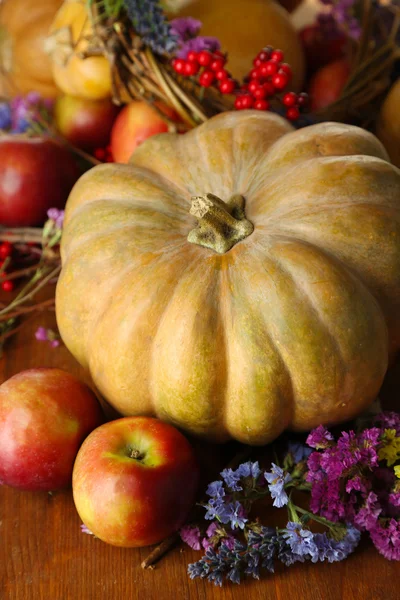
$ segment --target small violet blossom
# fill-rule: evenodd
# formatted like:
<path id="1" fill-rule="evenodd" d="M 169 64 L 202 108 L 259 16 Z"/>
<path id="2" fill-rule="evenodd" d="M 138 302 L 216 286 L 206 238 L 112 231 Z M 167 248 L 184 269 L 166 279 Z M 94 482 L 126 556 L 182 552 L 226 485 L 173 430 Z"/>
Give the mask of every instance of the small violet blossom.
<path id="1" fill-rule="evenodd" d="M 274 501 L 273 506 L 280 508 L 288 503 L 288 496 L 284 489 L 285 485 L 291 481 L 292 479 L 289 473 L 285 473 L 283 469 L 272 463 L 272 467 L 271 472 L 266 472 L 264 475 L 268 483 L 268 487 L 270 491 L 272 497 Z"/>
<path id="2" fill-rule="evenodd" d="M 37 341 L 46 341 L 50 342 L 50 347 L 54 348 L 58 347 L 60 345 L 60 341 L 58 338 L 58 336 L 53 330 L 44 328 L 45 327 L 39 326 L 35 333 L 35 337 Z"/>
<path id="3" fill-rule="evenodd" d="M 194 550 L 201 550 L 201 536 L 199 528 L 195 526 L 186 525 L 180 529 L 179 533 L 182 540 Z"/>
<path id="4" fill-rule="evenodd" d="M 64 220 L 64 214 L 65 216 L 64 210 L 60 210 L 56 208 L 50 208 L 47 212 L 47 217 L 54 222 L 57 228 L 62 229 Z"/>

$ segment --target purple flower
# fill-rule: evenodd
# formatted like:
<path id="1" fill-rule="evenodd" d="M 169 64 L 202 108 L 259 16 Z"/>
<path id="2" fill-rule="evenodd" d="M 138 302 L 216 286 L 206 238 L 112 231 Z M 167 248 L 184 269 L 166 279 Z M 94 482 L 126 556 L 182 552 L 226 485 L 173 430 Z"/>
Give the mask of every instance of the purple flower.
<path id="1" fill-rule="evenodd" d="M 62 229 L 64 220 L 65 212 L 64 210 L 60 210 L 56 208 L 50 208 L 47 212 L 47 214 L 48 218 L 52 220 L 55 224 L 57 228 Z"/>
<path id="2" fill-rule="evenodd" d="M 324 426 L 320 425 L 309 434 L 306 441 L 307 445 L 311 447 L 311 448 L 322 449 L 326 448 L 332 445 L 331 443 L 334 439 L 332 435 Z"/>
<path id="3" fill-rule="evenodd" d="M 242 505 L 238 501 L 234 501 L 228 505 L 228 513 L 230 521 L 230 525 L 232 529 L 240 528 L 244 530 L 245 524 L 248 520 L 244 509 Z"/>
<path id="4" fill-rule="evenodd" d="M 375 528 L 369 531 L 372 541 L 379 552 L 386 558 L 390 560 L 400 560 L 400 522 L 395 519 L 391 519 L 385 524 L 379 520 L 376 524 Z"/>
<path id="5" fill-rule="evenodd" d="M 364 505 L 358 512 L 354 518 L 354 522 L 360 529 L 369 531 L 375 527 L 378 520 L 378 518 L 382 511 L 382 507 L 379 505 L 377 496 L 374 492 L 370 492 L 367 497 Z"/>
<path id="6" fill-rule="evenodd" d="M 200 531 L 198 527 L 194 526 L 186 525 L 180 529 L 179 533 L 182 540 L 188 545 L 195 550 L 201 550 L 200 535 Z"/>
<path id="7" fill-rule="evenodd" d="M 219 41 L 216 37 L 208 36 L 199 36 L 195 38 L 189 39 L 182 43 L 179 49 L 175 55 L 179 58 L 186 58 L 188 53 L 191 51 L 198 52 L 205 50 L 212 52 L 219 50 L 221 46 Z"/>
<path id="8" fill-rule="evenodd" d="M 35 335 L 36 340 L 41 341 L 47 341 L 48 339 L 47 330 L 43 327 L 41 326 L 36 330 Z"/>
<path id="9" fill-rule="evenodd" d="M 301 523 L 295 522 L 288 522 L 288 523 L 282 535 L 286 542 L 290 547 L 293 553 L 301 556 L 308 557 L 315 563 L 318 558 L 318 549 L 314 541 L 314 534 L 309 530 L 302 527 Z"/>
<path id="10" fill-rule="evenodd" d="M 288 496 L 284 489 L 285 485 L 292 480 L 291 476 L 283 471 L 283 469 L 272 463 L 272 467 L 271 472 L 265 472 L 264 476 L 268 483 L 268 487 L 270 491 L 271 496 L 274 500 L 273 505 L 279 508 L 287 504 L 288 500 Z"/>
<path id="11" fill-rule="evenodd" d="M 251 461 L 243 463 L 239 466 L 235 473 L 242 478 L 251 477 L 257 479 L 261 473 L 261 469 L 260 469 L 258 461 L 252 463 Z"/>
<path id="12" fill-rule="evenodd" d="M 205 506 L 207 510 L 204 518 L 208 520 L 212 520 L 216 519 L 225 524 L 229 523 L 230 519 L 229 510 L 229 505 L 226 505 L 222 498 L 211 498 Z"/>
<path id="13" fill-rule="evenodd" d="M 177 36 L 181 41 L 197 36 L 197 35 L 200 30 L 202 25 L 201 21 L 195 19 L 191 17 L 185 17 L 181 18 L 177 18 L 170 21 L 170 25 L 172 34 Z"/>
<path id="14" fill-rule="evenodd" d="M 82 532 L 89 535 L 94 535 L 92 531 L 84 524 L 80 524 L 81 532 Z"/>
<path id="15" fill-rule="evenodd" d="M 211 497 L 221 498 L 226 495 L 225 494 L 225 490 L 222 482 L 218 480 L 213 482 L 208 485 L 206 492 L 207 495 Z"/>
<path id="16" fill-rule="evenodd" d="M 375 416 L 373 423 L 376 427 L 383 429 L 392 429 L 396 430 L 397 435 L 400 435 L 400 414 L 395 412 L 385 411 Z"/>
<path id="17" fill-rule="evenodd" d="M 11 108 L 9 104 L 5 102 L 1 102 L 0 105 L 0 130 L 5 130 L 10 128 L 12 124 L 12 115 Z"/>
<path id="18" fill-rule="evenodd" d="M 340 541 L 328 536 L 326 533 L 318 533 L 314 534 L 314 541 L 318 549 L 318 557 L 320 561 L 328 560 L 330 563 L 343 560 L 353 552 L 357 546 L 360 540 L 361 534 L 358 530 L 350 525 L 347 525 L 347 530 L 345 535 Z"/>
<path id="19" fill-rule="evenodd" d="M 395 507 L 400 508 L 400 490 L 390 493 L 389 496 L 388 501 Z"/>
<path id="20" fill-rule="evenodd" d="M 308 458 L 312 452 L 312 450 L 303 444 L 299 442 L 295 442 L 289 441 L 288 446 L 288 451 L 292 454 L 294 463 L 298 463 Z"/>
<path id="21" fill-rule="evenodd" d="M 54 348 L 59 346 L 60 342 L 58 338 L 58 334 L 56 334 L 53 330 L 45 328 L 41 326 L 36 330 L 35 335 L 36 340 L 41 341 L 47 341 L 49 342 L 51 347 Z"/>
<path id="22" fill-rule="evenodd" d="M 225 468 L 221 473 L 221 475 L 225 482 L 228 487 L 233 491 L 240 491 L 244 488 L 238 484 L 241 478 L 240 473 L 239 475 L 238 470 L 234 471 L 230 468 Z"/>

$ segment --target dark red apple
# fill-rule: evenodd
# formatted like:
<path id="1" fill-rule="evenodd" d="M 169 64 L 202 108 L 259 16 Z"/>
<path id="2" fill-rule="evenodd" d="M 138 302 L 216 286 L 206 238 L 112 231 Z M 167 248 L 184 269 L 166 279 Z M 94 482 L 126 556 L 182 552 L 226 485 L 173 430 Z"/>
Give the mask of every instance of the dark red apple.
<path id="1" fill-rule="evenodd" d="M 349 43 L 349 39 L 344 32 L 340 31 L 332 32 L 327 32 L 324 27 L 318 24 L 314 24 L 305 27 L 300 31 L 299 36 L 303 47 L 306 60 L 307 72 L 309 76 L 319 69 L 332 62 L 340 59 L 344 57 L 347 47 Z"/>
<path id="2" fill-rule="evenodd" d="M 67 148 L 52 138 L 44 137 L 28 137 L 21 135 L 5 135 L 0 138 L 0 225 L 11 226 L 33 226 L 40 225 L 46 220 L 47 210 L 53 207 L 60 209 L 64 208 L 69 193 L 80 174 L 77 164 L 73 156 Z"/>
<path id="3" fill-rule="evenodd" d="M 310 98 L 310 102 L 311 110 L 315 111 L 325 108 L 334 102 L 339 99 L 349 77 L 351 70 L 349 63 L 346 59 L 341 59 L 333 62 L 318 70 L 311 79 L 308 91 Z"/>
<path id="4" fill-rule="evenodd" d="M 70 143 L 79 148 L 88 152 L 92 151 L 96 148 L 101 148 L 106 147 L 109 143 L 112 126 L 120 109 L 110 99 L 96 100 L 92 100 L 65 95 L 58 98 L 55 103 L 54 110 L 54 119 L 56 126 L 59 131 Z"/>
<path id="5" fill-rule="evenodd" d="M 84 524 L 101 540 L 116 546 L 139 547 L 157 543 L 179 529 L 184 523 L 195 501 L 199 480 L 199 469 L 191 446 L 185 437 L 171 425 L 150 417 L 128 417 L 106 423 L 91 433 L 83 444 L 76 458 L 73 474 L 73 495 L 76 508 Z"/>
<path id="6" fill-rule="evenodd" d="M 123 163 L 127 163 L 136 148 L 144 141 L 148 138 L 156 134 L 168 132 L 169 128 L 168 123 L 161 117 L 157 111 L 145 102 L 139 101 L 133 101 L 125 106 L 121 111 L 116 119 L 111 132 L 111 150 L 115 162 Z M 179 120 L 177 114 L 170 108 L 164 105 L 159 104 L 159 108 L 171 119 L 175 121 Z"/>
<path id="7" fill-rule="evenodd" d="M 42 368 L 23 371 L 4 382 L 0 387 L 0 481 L 7 485 L 24 490 L 41 490 L 52 491 L 70 486 L 74 461 L 81 443 L 90 432 L 104 421 L 100 406 L 93 392 L 84 384 L 67 372 L 54 368 Z"/>

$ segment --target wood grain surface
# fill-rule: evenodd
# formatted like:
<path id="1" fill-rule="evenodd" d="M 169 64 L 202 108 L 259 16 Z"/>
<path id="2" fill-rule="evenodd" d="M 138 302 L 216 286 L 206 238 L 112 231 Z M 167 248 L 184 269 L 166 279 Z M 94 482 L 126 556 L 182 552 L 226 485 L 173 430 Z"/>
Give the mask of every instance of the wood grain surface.
<path id="1" fill-rule="evenodd" d="M 218 589 L 208 582 L 189 579 L 186 573 L 188 563 L 198 560 L 200 554 L 178 544 L 153 570 L 143 570 L 139 564 L 149 554 L 149 549 L 123 549 L 112 547 L 80 531 L 80 520 L 75 510 L 70 490 L 53 494 L 20 492 L 3 486 L 0 490 L 0 600 L 202 600 L 206 599 L 237 600 L 399 600 L 400 563 L 387 561 L 377 553 L 366 537 L 357 551 L 343 563 L 329 564 L 297 564 L 288 568 L 280 568 L 275 575 L 267 575 L 258 581 L 249 580 L 239 586 L 231 584 Z M 64 346 L 52 350 L 46 342 L 35 341 L 34 332 L 39 325 L 54 327 L 56 318 L 51 313 L 33 318 L 8 344 L 0 363 L 1 382 L 23 369 L 42 366 L 55 366 L 85 377 L 79 366 Z M 399 407 L 400 363 L 392 368 L 382 391 L 384 406 L 390 408 Z M 197 448 L 205 471 L 222 464 L 228 452 L 227 447 L 204 447 Z"/>

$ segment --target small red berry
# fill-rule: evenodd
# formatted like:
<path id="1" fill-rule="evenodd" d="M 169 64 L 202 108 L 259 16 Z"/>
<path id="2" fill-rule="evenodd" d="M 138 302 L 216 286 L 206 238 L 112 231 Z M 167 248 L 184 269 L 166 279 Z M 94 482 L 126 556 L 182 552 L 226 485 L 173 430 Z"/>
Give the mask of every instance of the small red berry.
<path id="1" fill-rule="evenodd" d="M 285 106 L 290 107 L 295 106 L 297 103 L 297 94 L 293 92 L 287 92 L 283 97 L 282 101 Z"/>
<path id="2" fill-rule="evenodd" d="M 258 99 L 263 99 L 265 98 L 267 94 L 265 89 L 261 86 L 258 87 L 258 88 L 254 90 L 253 95 L 255 99 L 260 100 Z"/>
<path id="3" fill-rule="evenodd" d="M 249 94 L 246 94 L 242 95 L 242 108 L 244 109 L 248 109 L 252 108 L 253 104 L 253 99 L 251 95 Z"/>
<path id="4" fill-rule="evenodd" d="M 198 63 L 202 66 L 209 66 L 213 59 L 211 52 L 207 50 L 202 50 L 198 55 L 197 59 Z"/>
<path id="5" fill-rule="evenodd" d="M 268 61 L 264 63 L 263 63 L 261 67 L 260 66 L 258 70 L 261 77 L 266 77 L 274 75 L 277 73 L 279 67 L 277 63 L 273 61 Z"/>
<path id="6" fill-rule="evenodd" d="M 266 48 L 264 49 L 258 53 L 257 58 L 258 59 L 262 62 L 269 60 L 271 52 L 270 49 Z"/>
<path id="7" fill-rule="evenodd" d="M 209 66 L 210 66 L 210 69 L 215 72 L 222 70 L 224 66 L 226 61 L 221 57 L 214 59 Z"/>
<path id="8" fill-rule="evenodd" d="M 205 69 L 201 74 L 199 78 L 199 82 L 201 86 L 206 87 L 210 87 L 213 83 L 215 79 L 215 75 L 214 72 L 210 71 L 211 70 Z"/>
<path id="9" fill-rule="evenodd" d="M 220 80 L 221 81 L 228 78 L 229 77 L 229 73 L 224 69 L 220 69 L 222 70 L 217 71 L 215 75 L 216 75 L 216 79 Z"/>
<path id="10" fill-rule="evenodd" d="M 271 54 L 270 60 L 277 62 L 282 62 L 284 59 L 284 54 L 282 50 L 276 49 Z"/>
<path id="11" fill-rule="evenodd" d="M 97 160 L 102 161 L 106 158 L 106 152 L 104 148 L 96 148 L 94 151 L 94 156 Z"/>
<path id="12" fill-rule="evenodd" d="M 260 67 L 263 62 L 259 57 L 256 57 L 253 61 L 254 68 L 255 67 L 257 68 Z"/>
<path id="13" fill-rule="evenodd" d="M 287 63 L 281 63 L 279 66 L 279 70 L 285 72 L 291 80 L 292 76 L 292 70 L 291 66 Z"/>
<path id="14" fill-rule="evenodd" d="M 263 87 L 266 92 L 266 96 L 272 96 L 275 94 L 276 90 L 274 86 L 271 82 L 267 81 L 268 82 L 263 83 Z"/>
<path id="15" fill-rule="evenodd" d="M 174 69 L 178 74 L 183 73 L 183 72 L 185 68 L 186 61 L 182 58 L 177 58 L 172 61 L 173 70 Z"/>
<path id="16" fill-rule="evenodd" d="M 193 76 L 197 74 L 200 68 L 199 64 L 193 61 L 189 61 L 185 63 L 183 74 L 187 76 Z"/>
<path id="17" fill-rule="evenodd" d="M 192 50 L 193 51 L 189 51 L 186 58 L 187 58 L 188 61 L 193 62 L 197 62 L 198 60 L 198 53 Z"/>
<path id="18" fill-rule="evenodd" d="M 254 102 L 254 109 L 259 110 L 269 110 L 270 105 L 268 101 L 264 99 L 259 99 Z"/>
<path id="19" fill-rule="evenodd" d="M 219 90 L 224 94 L 230 94 L 234 91 L 235 87 L 235 83 L 234 80 L 230 79 L 225 79 L 220 83 L 219 88 Z"/>
<path id="20" fill-rule="evenodd" d="M 14 287 L 14 282 L 11 280 L 7 280 L 2 282 L 1 286 L 3 290 L 4 291 L 9 292 L 13 291 Z"/>
<path id="21" fill-rule="evenodd" d="M 220 50 L 216 50 L 213 52 L 213 56 L 216 57 L 222 57 L 225 61 L 226 63 L 226 55 Z"/>
<path id="22" fill-rule="evenodd" d="M 260 72 L 258 68 L 255 68 L 251 70 L 249 74 L 250 79 L 252 79 L 259 78 L 260 74 Z"/>
<path id="23" fill-rule="evenodd" d="M 272 78 L 272 83 L 276 89 L 281 90 L 282 90 L 286 87 L 289 82 L 289 79 L 287 74 L 283 72 L 277 72 Z"/>
<path id="24" fill-rule="evenodd" d="M 234 103 L 234 107 L 238 110 L 241 110 L 243 108 L 242 103 L 242 96 L 237 96 Z"/>
<path id="25" fill-rule="evenodd" d="M 297 97 L 297 102 L 298 106 L 303 107 L 307 106 L 309 102 L 309 97 L 307 93 L 303 92 L 301 93 L 299 93 Z"/>
<path id="26" fill-rule="evenodd" d="M 254 80 L 251 80 L 247 87 L 248 87 L 249 92 L 252 94 L 254 94 L 255 90 L 259 88 L 260 86 L 260 81 L 256 79 L 252 79 Z"/>
<path id="27" fill-rule="evenodd" d="M 286 116 L 288 120 L 294 121 L 298 119 L 300 115 L 300 112 L 298 108 L 296 107 L 289 107 L 286 112 Z"/>
<path id="28" fill-rule="evenodd" d="M 12 252 L 12 245 L 10 242 L 6 241 L 4 241 L 0 246 L 0 256 L 3 260 L 4 259 L 10 256 Z"/>

